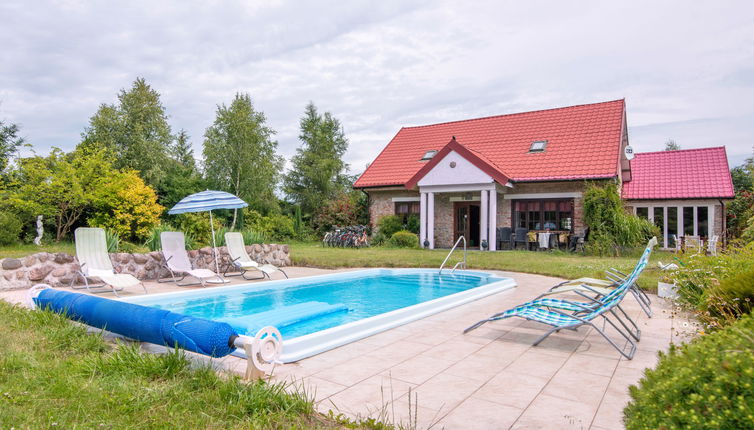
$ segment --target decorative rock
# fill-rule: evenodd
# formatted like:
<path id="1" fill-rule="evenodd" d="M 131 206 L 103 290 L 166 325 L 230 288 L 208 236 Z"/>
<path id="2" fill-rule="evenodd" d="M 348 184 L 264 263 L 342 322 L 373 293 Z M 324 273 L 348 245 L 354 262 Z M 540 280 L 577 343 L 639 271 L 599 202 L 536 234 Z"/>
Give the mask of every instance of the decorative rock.
<path id="1" fill-rule="evenodd" d="M 69 263 L 74 261 L 74 257 L 68 254 L 64 253 L 55 253 L 53 261 L 57 264 L 62 264 Z"/>
<path id="2" fill-rule="evenodd" d="M 82 283 L 83 279 L 78 275 L 79 266 L 74 257 L 66 253 L 37 253 L 20 259 L 10 258 L 0 260 L 0 266 L 3 270 L 0 277 L 0 290 L 29 288 L 34 282 L 44 281 L 55 287 L 68 286 L 71 282 Z M 162 266 L 163 259 L 160 252 L 154 251 L 146 254 L 115 253 L 110 255 L 115 270 L 124 273 L 129 273 L 141 279 L 156 279 L 170 276 L 169 271 Z M 269 263 L 279 266 L 291 265 L 288 245 L 274 244 L 254 244 L 246 246 L 247 251 L 254 260 L 264 264 Z M 192 250 L 188 252 L 190 260 L 195 267 L 216 270 L 212 247 L 205 247 L 198 250 Z M 219 265 L 222 270 L 231 260 L 225 247 L 218 247 L 217 252 Z"/>
<path id="3" fill-rule="evenodd" d="M 34 281 L 38 281 L 43 279 L 53 270 L 53 266 L 49 265 L 42 266 L 36 267 L 29 271 L 29 280 Z"/>
<path id="4" fill-rule="evenodd" d="M 23 265 L 22 264 L 21 260 L 13 258 L 7 258 L 3 260 L 2 261 L 2 266 L 1 266 L 3 270 L 14 270 L 19 268 Z"/>

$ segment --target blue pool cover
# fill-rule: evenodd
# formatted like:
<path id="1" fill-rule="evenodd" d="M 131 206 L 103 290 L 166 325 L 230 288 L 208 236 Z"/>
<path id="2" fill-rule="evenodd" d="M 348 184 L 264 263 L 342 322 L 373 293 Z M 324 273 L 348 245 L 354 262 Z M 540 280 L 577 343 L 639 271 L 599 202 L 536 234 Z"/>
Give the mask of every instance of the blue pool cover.
<path id="1" fill-rule="evenodd" d="M 64 314 L 74 320 L 137 340 L 172 347 L 176 346 L 187 350 L 214 357 L 223 357 L 234 351 L 233 340 L 238 336 L 233 327 L 226 323 L 183 315 L 165 310 L 76 293 L 44 288 L 34 300 L 37 306 L 42 309 L 48 308 L 57 313 Z"/>
<path id="2" fill-rule="evenodd" d="M 218 321 L 226 322 L 240 332 L 249 333 L 253 334 L 265 326 L 273 326 L 279 329 L 331 314 L 341 312 L 348 312 L 348 307 L 341 303 L 332 305 L 324 302 L 313 301 L 309 302 L 285 306 L 279 308 L 238 317 L 226 317 L 218 318 Z"/>

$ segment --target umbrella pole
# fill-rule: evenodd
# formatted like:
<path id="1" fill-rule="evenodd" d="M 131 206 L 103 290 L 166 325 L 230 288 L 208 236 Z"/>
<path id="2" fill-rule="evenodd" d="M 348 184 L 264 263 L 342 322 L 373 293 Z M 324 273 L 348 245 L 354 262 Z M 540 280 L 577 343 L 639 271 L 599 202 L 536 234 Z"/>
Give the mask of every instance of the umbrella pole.
<path id="1" fill-rule="evenodd" d="M 213 254 L 216 268 L 216 272 L 219 277 L 219 264 L 218 262 L 217 253 L 215 235 L 213 220 L 212 212 L 210 209 L 209 213 L 210 217 L 212 234 L 213 248 Z"/>

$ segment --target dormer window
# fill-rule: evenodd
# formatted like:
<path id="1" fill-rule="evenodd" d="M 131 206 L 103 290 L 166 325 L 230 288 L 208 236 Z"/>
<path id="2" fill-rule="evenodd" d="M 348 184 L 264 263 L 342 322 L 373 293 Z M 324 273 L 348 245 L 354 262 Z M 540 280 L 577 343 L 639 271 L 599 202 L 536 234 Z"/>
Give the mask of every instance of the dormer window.
<path id="1" fill-rule="evenodd" d="M 427 150 L 421 159 L 420 161 L 427 161 L 433 158 L 438 152 L 437 150 Z"/>
<path id="2" fill-rule="evenodd" d="M 529 150 L 530 153 L 543 152 L 544 152 L 547 144 L 547 140 L 540 140 L 532 142 L 532 143 Z"/>

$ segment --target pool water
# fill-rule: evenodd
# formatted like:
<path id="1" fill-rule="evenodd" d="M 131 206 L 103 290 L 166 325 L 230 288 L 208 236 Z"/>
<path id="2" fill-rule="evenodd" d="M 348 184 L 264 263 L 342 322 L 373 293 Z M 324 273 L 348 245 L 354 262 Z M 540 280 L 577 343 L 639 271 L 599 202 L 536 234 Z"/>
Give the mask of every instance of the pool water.
<path id="1" fill-rule="evenodd" d="M 372 269 L 321 276 L 201 289 L 180 292 L 140 296 L 127 301 L 191 316 L 227 322 L 241 334 L 254 336 L 259 329 L 268 325 L 276 326 L 285 339 L 300 338 L 340 326 L 348 326 L 383 314 L 398 315 L 398 310 L 442 299 L 443 306 L 429 312 L 424 308 L 398 319 L 393 318 L 394 324 L 377 323 L 381 330 L 454 306 L 445 298 L 492 284 L 499 284 L 508 278 L 497 277 L 487 273 L 466 271 L 440 274 L 436 269 Z M 369 329 L 354 339 L 375 333 L 375 329 Z"/>

